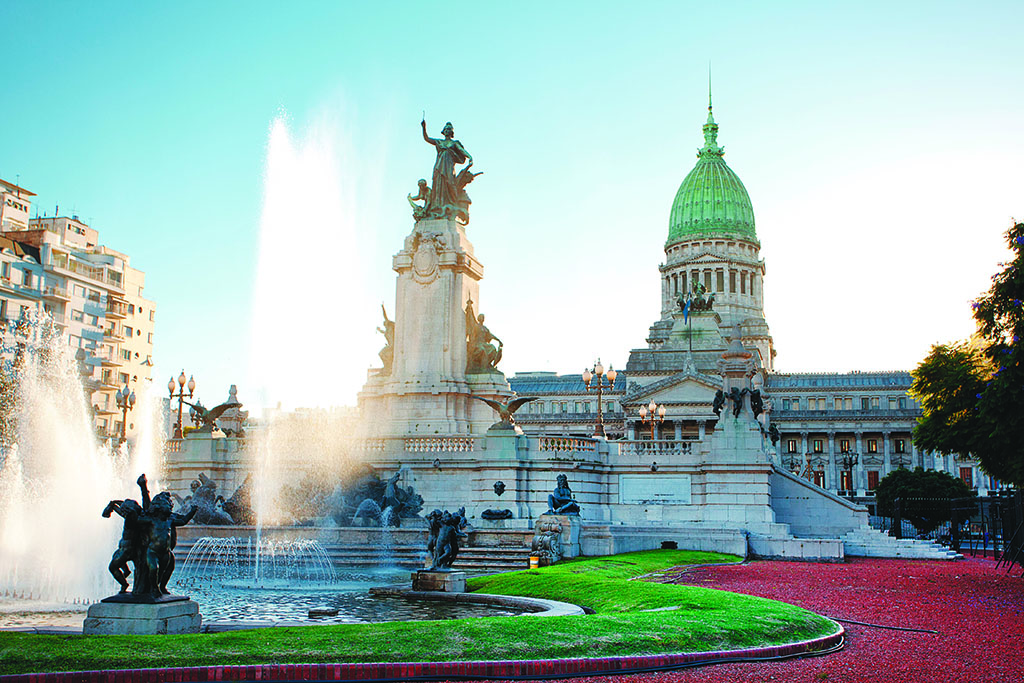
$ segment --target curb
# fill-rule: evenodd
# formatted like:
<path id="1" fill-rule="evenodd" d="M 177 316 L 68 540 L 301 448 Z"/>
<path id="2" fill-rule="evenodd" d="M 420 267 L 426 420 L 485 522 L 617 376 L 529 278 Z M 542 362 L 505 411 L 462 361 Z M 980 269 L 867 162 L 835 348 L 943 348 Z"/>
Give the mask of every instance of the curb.
<path id="1" fill-rule="evenodd" d="M 492 678 L 556 678 L 633 673 L 651 669 L 665 669 L 727 662 L 756 661 L 821 653 L 844 646 L 845 630 L 837 623 L 837 633 L 796 643 L 738 650 L 595 658 L 494 661 L 319 664 L 243 665 L 23 674 L 0 676 L 1 683 L 193 683 L 214 683 L 222 681 L 330 681 L 334 682 L 357 681 L 481 679 Z"/>

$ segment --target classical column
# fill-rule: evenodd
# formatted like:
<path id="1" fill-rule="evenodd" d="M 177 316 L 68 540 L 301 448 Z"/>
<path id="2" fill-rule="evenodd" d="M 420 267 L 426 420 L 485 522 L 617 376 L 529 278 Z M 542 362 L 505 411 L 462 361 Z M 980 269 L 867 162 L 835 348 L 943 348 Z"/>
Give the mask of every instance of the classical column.
<path id="1" fill-rule="evenodd" d="M 628 440 L 635 440 L 636 436 L 634 422 L 628 420 L 626 421 L 627 437 Z"/>
<path id="2" fill-rule="evenodd" d="M 699 438 L 702 443 L 705 439 L 706 431 L 706 422 L 703 420 L 698 421 L 699 434 Z"/>
<path id="3" fill-rule="evenodd" d="M 882 431 L 883 449 L 883 471 L 882 475 L 883 477 L 889 473 L 892 469 L 890 451 L 890 432 L 886 431 Z"/>
<path id="4" fill-rule="evenodd" d="M 674 420 L 674 435 L 675 441 L 679 442 L 682 441 L 682 419 Z"/>
<path id="5" fill-rule="evenodd" d="M 827 469 L 826 484 L 827 489 L 838 491 L 839 485 L 839 480 L 837 472 L 837 465 L 835 455 L 835 432 L 831 431 L 827 433 L 828 441 L 828 459 L 829 465 Z"/>

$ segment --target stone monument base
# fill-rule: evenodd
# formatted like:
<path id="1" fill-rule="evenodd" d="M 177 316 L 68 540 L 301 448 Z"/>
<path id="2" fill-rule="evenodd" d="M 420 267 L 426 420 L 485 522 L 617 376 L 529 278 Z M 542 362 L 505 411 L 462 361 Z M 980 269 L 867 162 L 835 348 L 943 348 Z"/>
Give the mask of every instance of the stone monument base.
<path id="1" fill-rule="evenodd" d="M 447 572 L 423 570 L 412 573 L 412 583 L 414 591 L 435 591 L 457 593 L 466 593 L 466 572 Z"/>
<path id="2" fill-rule="evenodd" d="M 83 634 L 126 635 L 180 634 L 200 632 L 201 617 L 197 603 L 187 598 L 178 600 L 149 603 L 111 602 L 101 602 L 90 605 L 83 627 Z"/>

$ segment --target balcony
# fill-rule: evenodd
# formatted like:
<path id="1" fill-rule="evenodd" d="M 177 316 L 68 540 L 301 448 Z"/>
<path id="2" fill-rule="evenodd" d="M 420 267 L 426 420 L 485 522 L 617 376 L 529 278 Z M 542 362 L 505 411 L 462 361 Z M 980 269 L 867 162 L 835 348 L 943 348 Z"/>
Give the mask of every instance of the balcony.
<path id="1" fill-rule="evenodd" d="M 43 289 L 43 296 L 45 299 L 58 301 L 69 302 L 70 300 L 70 296 L 66 289 L 62 287 L 48 286 Z"/>
<path id="2" fill-rule="evenodd" d="M 128 315 L 128 303 L 122 300 L 108 296 L 106 309 L 105 311 L 106 317 L 114 319 L 125 319 Z"/>
<path id="3" fill-rule="evenodd" d="M 658 456 L 665 457 L 689 455 L 693 452 L 693 441 L 660 440 L 641 440 L 620 440 L 615 443 L 620 444 L 620 453 L 624 456 Z"/>
<path id="4" fill-rule="evenodd" d="M 105 341 L 118 343 L 122 343 L 126 340 L 124 336 L 117 330 L 112 328 L 108 328 L 103 331 L 103 336 Z"/>

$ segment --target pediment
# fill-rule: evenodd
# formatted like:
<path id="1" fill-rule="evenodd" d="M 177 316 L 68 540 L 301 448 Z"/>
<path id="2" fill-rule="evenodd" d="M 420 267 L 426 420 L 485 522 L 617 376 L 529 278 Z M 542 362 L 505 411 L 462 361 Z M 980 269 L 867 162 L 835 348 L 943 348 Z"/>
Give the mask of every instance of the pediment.
<path id="1" fill-rule="evenodd" d="M 721 389 L 721 380 L 717 377 L 706 375 L 693 371 L 685 371 L 646 385 L 635 385 L 630 387 L 622 401 L 624 405 L 646 403 L 651 400 L 665 404 L 696 403 L 711 403 L 716 392 Z"/>
<path id="2" fill-rule="evenodd" d="M 727 260 L 720 255 L 705 251 L 680 260 L 678 263 L 683 264 L 724 263 Z"/>

